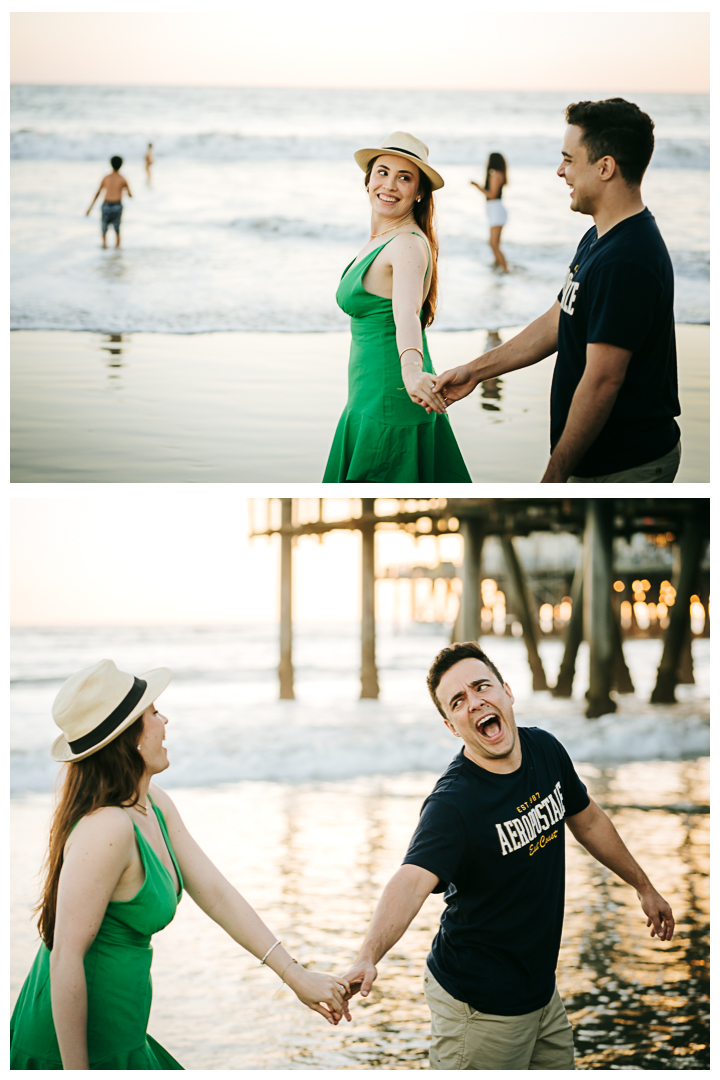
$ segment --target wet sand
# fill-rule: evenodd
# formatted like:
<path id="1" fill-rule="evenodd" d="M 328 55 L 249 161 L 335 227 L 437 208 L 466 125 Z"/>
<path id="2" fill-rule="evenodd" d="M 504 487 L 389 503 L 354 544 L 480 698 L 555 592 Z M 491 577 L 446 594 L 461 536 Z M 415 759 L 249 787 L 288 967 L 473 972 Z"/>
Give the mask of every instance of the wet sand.
<path id="1" fill-rule="evenodd" d="M 118 335 L 56 331 L 15 331 L 11 336 L 11 481 L 16 482 L 142 483 L 161 482 L 320 482 L 336 424 L 346 401 L 347 333 L 219 333 L 188 335 L 144 334 Z M 549 452 L 549 396 L 553 362 L 550 358 L 539 365 L 483 385 L 473 396 L 452 406 L 449 416 L 469 470 L 476 483 L 536 482 L 542 474 Z M 676 482 L 709 483 L 709 326 L 678 326 L 678 337 L 683 458 Z M 435 370 L 442 371 L 484 352 L 487 333 L 480 331 L 429 334 Z M 502 341 L 517 331 L 500 330 Z"/>
<path id="2" fill-rule="evenodd" d="M 707 956 L 709 907 L 709 759 L 687 761 L 637 762 L 606 770 L 578 762 L 578 771 L 599 803 L 608 810 L 626 842 L 674 909 L 678 929 L 670 944 L 650 938 L 634 892 L 598 864 L 568 835 L 566 914 L 557 981 L 575 1032 L 578 1069 L 709 1069 Z M 354 957 L 381 889 L 398 866 L 435 774 L 410 773 L 333 783 L 294 785 L 251 781 L 212 788 L 177 788 L 170 791 L 190 830 L 221 869 L 260 912 L 294 957 L 316 969 L 344 970 Z M 440 896 L 430 896 L 408 932 L 381 963 L 379 979 L 367 1002 L 355 1005 L 353 1024 L 332 1028 L 283 989 L 277 997 L 278 978 L 242 951 L 185 896 L 173 923 L 154 938 L 152 1033 L 187 1069 L 427 1069 L 429 1014 L 422 995 L 422 969 L 444 904 Z M 29 916 L 51 805 L 51 795 L 29 795 L 11 800 L 11 1003 L 15 1000 L 38 945 Z"/>

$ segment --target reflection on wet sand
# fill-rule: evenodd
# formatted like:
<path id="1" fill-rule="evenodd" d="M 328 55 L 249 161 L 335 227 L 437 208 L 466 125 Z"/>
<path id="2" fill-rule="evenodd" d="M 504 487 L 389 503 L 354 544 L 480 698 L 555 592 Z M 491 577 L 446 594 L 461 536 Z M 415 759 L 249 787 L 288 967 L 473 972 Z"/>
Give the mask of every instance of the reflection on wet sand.
<path id="1" fill-rule="evenodd" d="M 634 892 L 597 863 L 568 835 L 566 914 L 557 981 L 574 1028 L 578 1069 L 709 1069 L 707 948 L 709 916 L 708 759 L 678 762 L 642 762 L 605 770 L 580 763 L 577 769 L 655 883 L 672 904 L 677 921 L 676 935 L 668 945 L 651 938 Z M 294 956 L 309 967 L 342 973 L 355 957 L 380 892 L 401 861 L 424 798 L 435 783 L 433 774 L 410 773 L 333 783 L 293 785 L 252 781 L 206 789 L 175 789 L 170 792 L 191 831 L 207 853 L 256 908 Z M 189 1069 L 427 1069 L 429 1014 L 422 993 L 422 969 L 444 905 L 441 896 L 431 896 L 404 937 L 381 963 L 379 978 L 366 1002 L 353 999 L 353 1023 L 331 1028 L 294 1000 L 271 973 L 233 943 L 185 897 L 172 924 L 154 939 L 152 1033 Z M 15 997 L 37 946 L 28 918 L 51 796 L 33 796 L 13 801 L 12 987 Z"/>
<path id="2" fill-rule="evenodd" d="M 123 355 L 122 380 L 110 380 L 95 358 L 112 356 L 110 336 L 87 332 L 17 331 L 11 340 L 12 478 L 13 482 L 273 482 L 310 481 L 321 477 L 330 438 L 346 393 L 346 371 L 337 359 L 347 354 L 348 339 L 345 333 L 275 333 L 121 334 L 123 351 L 132 339 L 133 364 Z M 538 481 L 548 453 L 548 406 L 553 365 L 551 360 L 496 380 L 487 380 L 481 390 L 451 406 L 451 423 L 474 482 Z M 705 482 L 709 457 L 709 399 L 706 374 L 709 343 L 708 327 L 678 327 L 683 409 L 683 456 L 678 481 Z M 433 332 L 430 346 L 435 370 L 439 372 L 475 357 L 489 343 L 485 331 Z M 124 394 L 110 393 L 121 384 Z"/>
<path id="3" fill-rule="evenodd" d="M 707 982 L 705 968 L 708 922 L 707 761 L 638 763 L 607 770 L 578 767 L 597 800 L 606 805 L 630 848 L 638 853 L 648 873 L 671 898 L 679 929 L 670 945 L 651 940 L 633 890 L 618 882 L 568 836 L 568 882 L 565 927 L 558 981 L 575 1029 L 578 1068 L 707 1068 Z M 340 971 L 354 958 L 380 891 L 400 862 L 423 800 L 435 778 L 425 775 L 407 774 L 335 785 L 283 787 L 271 797 L 274 840 L 253 858 L 243 858 L 242 881 L 254 898 L 259 886 L 268 902 L 267 919 L 291 941 L 298 957 L 316 968 Z M 231 1050 L 222 1068 L 426 1068 L 430 1017 L 422 995 L 421 972 L 444 905 L 441 897 L 432 895 L 405 936 L 383 961 L 376 985 L 366 1003 L 353 1000 L 353 1022 L 327 1034 L 292 1008 L 283 1019 L 283 1043 L 269 1047 L 262 1066 L 254 1060 L 252 1048 Z M 189 1015 L 182 1031 L 169 988 L 160 990 L 157 973 L 157 999 L 177 1039 L 189 1040 Z M 187 1067 L 202 1068 L 204 1049 L 193 1039 L 182 1059 Z M 241 1005 L 251 1030 L 266 999 Z M 261 798 L 254 805 L 263 807 L 261 820 L 267 820 L 268 798 Z M 229 788 L 225 797 L 232 805 L 237 789 Z M 253 785 L 241 785 L 245 802 Z M 244 829 L 235 842 L 245 847 Z M 287 991 L 278 999 L 290 1005 Z M 274 785 L 262 785 L 269 796 Z"/>
<path id="4" fill-rule="evenodd" d="M 708 975 L 707 971 L 709 902 L 709 797 L 702 762 L 661 763 L 655 762 L 652 767 L 629 764 L 593 777 L 592 793 L 606 809 L 630 849 L 638 853 L 649 874 L 671 897 L 678 928 L 671 944 L 660 947 L 650 938 L 633 891 L 619 882 L 576 844 L 568 862 L 567 904 L 559 982 L 566 985 L 565 1004 L 575 1031 L 576 1066 L 585 1069 L 625 1068 L 644 1069 L 708 1068 Z"/>
<path id="5" fill-rule="evenodd" d="M 122 356 L 123 352 L 127 350 L 127 344 L 124 348 L 118 347 L 124 340 L 122 334 L 109 334 L 104 339 L 100 346 L 101 351 L 109 354 L 106 365 L 110 370 L 109 379 L 120 379 L 120 375 L 115 373 L 115 369 L 119 369 L 125 366 L 123 362 L 114 358 Z"/>

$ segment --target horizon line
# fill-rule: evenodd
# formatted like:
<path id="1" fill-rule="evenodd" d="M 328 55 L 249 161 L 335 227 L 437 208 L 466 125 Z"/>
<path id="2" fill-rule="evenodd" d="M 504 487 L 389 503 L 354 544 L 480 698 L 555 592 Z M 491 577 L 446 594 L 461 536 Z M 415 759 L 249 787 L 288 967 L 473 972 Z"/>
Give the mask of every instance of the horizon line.
<path id="1" fill-rule="evenodd" d="M 609 87 L 576 87 L 536 88 L 472 86 L 434 86 L 430 85 L 397 87 L 393 86 L 368 86 L 337 84 L 316 85 L 237 83 L 193 83 L 171 82 L 157 83 L 137 82 L 86 82 L 30 81 L 10 80 L 10 86 L 101 87 L 152 89 L 237 89 L 260 90 L 328 90 L 332 91 L 345 90 L 366 92 L 405 91 L 417 92 L 421 91 L 459 93 L 546 93 L 551 94 L 584 92 L 617 94 L 617 90 Z M 710 87 L 705 90 L 674 90 L 645 88 L 625 91 L 629 93 L 648 93 L 668 95 L 709 96 Z"/>

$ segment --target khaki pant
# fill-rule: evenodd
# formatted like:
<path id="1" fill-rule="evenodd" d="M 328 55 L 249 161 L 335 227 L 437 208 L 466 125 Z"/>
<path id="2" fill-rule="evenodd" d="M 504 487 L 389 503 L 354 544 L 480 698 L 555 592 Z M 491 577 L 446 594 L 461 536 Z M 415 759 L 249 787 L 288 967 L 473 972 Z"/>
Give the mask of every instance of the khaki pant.
<path id="1" fill-rule="evenodd" d="M 681 444 L 679 443 L 667 454 L 646 464 L 615 473 L 587 478 L 583 477 L 569 476 L 567 483 L 669 483 L 673 482 L 678 471 L 681 457 Z"/>
<path id="2" fill-rule="evenodd" d="M 454 998 L 443 989 L 426 966 L 424 974 L 424 989 L 432 1020 L 431 1029 L 430 1068 L 437 1070 L 574 1070 L 574 1050 L 572 1029 L 556 987 L 550 1002 L 543 1008 L 520 1016 L 505 1016 L 480 1012 Z"/>

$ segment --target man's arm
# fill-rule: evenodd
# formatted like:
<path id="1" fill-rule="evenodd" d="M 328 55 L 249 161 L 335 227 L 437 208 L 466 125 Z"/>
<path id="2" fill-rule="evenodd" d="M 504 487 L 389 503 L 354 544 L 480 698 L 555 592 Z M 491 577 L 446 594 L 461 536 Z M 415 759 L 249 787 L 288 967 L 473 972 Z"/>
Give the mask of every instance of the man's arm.
<path id="1" fill-rule="evenodd" d="M 670 906 L 652 885 L 647 876 L 628 850 L 608 816 L 591 797 L 589 806 L 580 813 L 566 818 L 566 823 L 577 840 L 596 859 L 636 890 L 643 911 L 647 917 L 647 926 L 651 927 L 651 937 L 657 935 L 660 940 L 671 941 L 675 923 Z"/>
<path id="2" fill-rule="evenodd" d="M 366 936 L 355 963 L 342 978 L 351 984 L 351 997 L 359 991 L 364 998 L 369 992 L 377 975 L 376 965 L 392 946 L 401 938 L 429 895 L 437 885 L 439 880 L 437 876 L 418 866 L 404 863 L 389 881 L 384 890 L 373 916 Z"/>
<path id="3" fill-rule="evenodd" d="M 609 416 L 620 388 L 623 383 L 632 353 L 628 350 L 607 344 L 593 343 L 588 345 L 585 371 L 575 391 L 563 433 L 554 450 L 542 479 L 542 483 L 565 483 L 575 467 L 600 433 Z"/>
<path id="4" fill-rule="evenodd" d="M 124 187 L 127 192 L 127 195 L 131 198 L 132 198 L 132 194 L 128 183 L 126 179 L 124 177 L 123 179 L 124 183 Z"/>
<path id="5" fill-rule="evenodd" d="M 435 391 L 445 400 L 448 405 L 468 395 L 481 381 L 532 365 L 553 354 L 557 349 L 557 339 L 560 305 L 557 300 L 548 311 L 530 324 L 516 336 L 465 365 L 444 372 L 435 380 Z"/>

